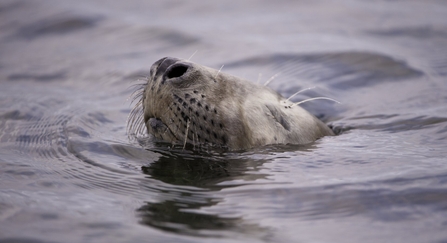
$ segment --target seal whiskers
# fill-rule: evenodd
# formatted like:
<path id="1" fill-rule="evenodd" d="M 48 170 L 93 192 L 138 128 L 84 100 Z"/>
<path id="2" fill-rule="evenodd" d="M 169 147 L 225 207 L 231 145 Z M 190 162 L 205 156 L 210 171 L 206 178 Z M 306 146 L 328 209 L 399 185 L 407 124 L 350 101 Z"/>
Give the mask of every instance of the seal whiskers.
<path id="1" fill-rule="evenodd" d="M 274 75 L 264 83 L 264 86 L 266 86 L 278 76 L 282 73 L 280 72 L 279 72 Z"/>
<path id="2" fill-rule="evenodd" d="M 219 74 L 224 66 L 223 64 L 220 69 L 218 71 L 215 77 L 213 78 L 216 79 Z"/>
<path id="3" fill-rule="evenodd" d="M 305 91 L 316 88 L 314 87 L 308 87 L 310 88 L 306 88 L 299 91 L 295 93 L 288 98 L 287 97 L 286 102 L 288 101 L 296 95 Z"/>
<path id="4" fill-rule="evenodd" d="M 143 116 L 144 112 L 142 106 L 143 102 L 142 98 L 144 91 L 138 91 L 138 90 L 133 92 L 132 102 L 130 103 L 134 103 L 138 98 L 138 101 L 131 110 L 127 119 L 127 127 L 126 129 L 129 137 L 131 134 L 131 130 L 135 134 L 142 134 L 142 132 L 141 132 L 144 128 Z"/>
<path id="5" fill-rule="evenodd" d="M 334 99 L 326 97 L 315 97 L 313 98 L 305 99 L 305 100 L 298 102 L 295 103 L 290 106 L 290 108 L 295 106 L 309 101 L 322 99 L 327 100 L 333 101 L 340 104 L 342 103 Z"/>
<path id="6" fill-rule="evenodd" d="M 187 140 L 188 138 L 188 133 L 190 121 L 189 119 L 187 122 L 187 125 L 184 137 L 185 137 L 184 140 L 183 150 L 184 148 L 185 150 Z"/>
<path id="7" fill-rule="evenodd" d="M 187 60 L 189 61 L 198 51 L 197 49 Z"/>

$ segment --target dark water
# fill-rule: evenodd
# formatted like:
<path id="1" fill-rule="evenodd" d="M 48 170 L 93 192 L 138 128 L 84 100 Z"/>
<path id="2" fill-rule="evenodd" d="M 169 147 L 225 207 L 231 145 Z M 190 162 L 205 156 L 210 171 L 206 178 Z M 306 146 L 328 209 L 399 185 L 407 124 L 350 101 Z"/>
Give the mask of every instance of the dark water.
<path id="1" fill-rule="evenodd" d="M 352 0 L 330 1 L 129 1 L 37 1 L 1 0 L 0 9 L 0 242 L 440 242 L 447 242 L 447 2 L 440 0 L 370 1 Z M 315 87 L 294 100 L 324 95 L 339 100 L 342 104 L 320 101 L 310 102 L 302 105 L 343 133 L 335 137 L 327 137 L 307 146 L 269 146 L 241 152 L 185 151 L 145 139 L 129 140 L 126 131 L 126 120 L 131 107 L 129 98 L 133 85 L 148 75 L 151 64 L 163 56 L 188 58 L 197 51 L 192 61 L 218 69 L 225 64 L 223 71 L 254 81 L 264 82 L 275 74 L 281 73 L 269 86 L 286 96 L 304 88 Z"/>

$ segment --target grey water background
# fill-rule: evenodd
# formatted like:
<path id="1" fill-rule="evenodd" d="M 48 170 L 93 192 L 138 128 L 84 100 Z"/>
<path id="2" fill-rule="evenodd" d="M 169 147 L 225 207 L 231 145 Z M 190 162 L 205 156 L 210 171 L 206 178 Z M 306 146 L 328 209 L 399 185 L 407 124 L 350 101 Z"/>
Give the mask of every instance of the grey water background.
<path id="1" fill-rule="evenodd" d="M 12 1 L 0 0 L 0 242 L 440 242 L 447 242 L 447 4 L 444 0 L 367 1 L 358 0 L 276 1 L 148 1 L 58 0 Z M 270 146 L 235 152 L 191 151 L 141 138 L 129 139 L 126 133 L 126 119 L 132 106 L 129 97 L 134 89 L 132 85 L 143 81 L 152 63 L 165 56 L 188 58 L 192 61 L 218 69 L 224 64 L 223 71 L 256 82 L 263 82 L 280 73 L 269 86 L 286 97 L 303 88 L 316 87 L 294 98 L 295 102 L 317 96 L 326 96 L 339 100 L 341 105 L 322 100 L 301 105 L 342 133 L 336 137 L 326 137 L 306 146 Z"/>

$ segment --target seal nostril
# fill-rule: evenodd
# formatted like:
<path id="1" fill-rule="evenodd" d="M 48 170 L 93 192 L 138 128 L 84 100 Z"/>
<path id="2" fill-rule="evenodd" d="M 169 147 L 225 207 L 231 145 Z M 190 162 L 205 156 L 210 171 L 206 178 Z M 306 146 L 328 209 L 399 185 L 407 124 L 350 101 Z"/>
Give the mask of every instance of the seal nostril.
<path id="1" fill-rule="evenodd" d="M 170 79 L 173 78 L 181 77 L 182 76 L 187 72 L 188 68 L 188 66 L 184 65 L 175 65 L 167 70 L 166 77 Z"/>

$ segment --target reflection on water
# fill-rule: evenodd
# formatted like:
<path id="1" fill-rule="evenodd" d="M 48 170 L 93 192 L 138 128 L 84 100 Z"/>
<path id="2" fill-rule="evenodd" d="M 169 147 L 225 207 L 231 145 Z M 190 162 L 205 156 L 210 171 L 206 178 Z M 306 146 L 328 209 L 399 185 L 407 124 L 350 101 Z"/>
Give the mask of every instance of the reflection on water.
<path id="1" fill-rule="evenodd" d="M 113 2 L 99 0 L 81 1 L 6 1 L 0 3 L 0 242 L 335 242 L 444 242 L 447 238 L 447 168 L 446 164 L 447 114 L 446 58 L 447 6 L 443 1 L 361 1 L 357 0 L 325 1 L 218 1 L 208 2 L 140 1 Z M 326 137 L 306 146 L 270 146 L 235 152 L 178 147 L 144 138 L 129 139 L 125 129 L 133 83 L 143 83 L 152 63 L 165 56 L 184 58 L 218 69 L 224 64 L 224 72 L 262 83 L 275 76 L 269 86 L 286 97 L 304 88 L 313 88 L 294 97 L 294 102 L 323 95 L 343 102 L 339 104 L 324 101 L 308 102 L 301 105 L 335 129 L 338 136 Z"/>
<path id="2" fill-rule="evenodd" d="M 159 160 L 147 166 L 142 167 L 143 172 L 153 178 L 161 181 L 173 186 L 180 185 L 182 189 L 174 187 L 172 190 L 167 189 L 164 193 L 166 198 L 161 202 L 154 203 L 148 202 L 137 210 L 143 224 L 169 231 L 190 235 L 200 235 L 209 237 L 214 236 L 220 236 L 219 231 L 248 232 L 257 230 L 260 233 L 267 230 L 253 224 L 246 223 L 242 217 L 226 216 L 221 216 L 217 214 L 206 214 L 200 213 L 200 209 L 214 206 L 225 199 L 216 193 L 224 188 L 238 186 L 234 185 L 227 186 L 222 184 L 244 178 L 245 183 L 251 180 L 263 179 L 266 175 L 262 174 L 255 174 L 247 175 L 249 164 L 253 169 L 262 166 L 263 161 L 246 160 L 238 158 L 223 157 L 197 153 L 190 155 L 185 154 L 180 151 L 173 153 L 168 152 L 159 158 Z M 203 230 L 208 230 L 208 233 L 199 233 Z"/>

